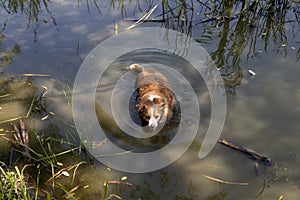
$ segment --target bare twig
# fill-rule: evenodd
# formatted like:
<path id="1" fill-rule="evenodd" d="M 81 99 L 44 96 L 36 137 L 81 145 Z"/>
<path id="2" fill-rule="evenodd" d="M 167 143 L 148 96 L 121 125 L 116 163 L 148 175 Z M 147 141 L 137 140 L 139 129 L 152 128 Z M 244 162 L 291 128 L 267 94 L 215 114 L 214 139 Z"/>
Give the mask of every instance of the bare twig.
<path id="1" fill-rule="evenodd" d="M 95 149 L 93 148 L 97 148 L 101 146 L 107 142 L 109 140 L 106 138 L 102 140 L 97 144 L 92 144 L 92 148 Z"/>
<path id="2" fill-rule="evenodd" d="M 161 2 L 160 0 L 150 11 L 145 14 L 135 23 L 126 29 L 129 30 L 144 22 L 146 21 L 144 20 L 147 20 L 158 6 Z"/>
<path id="3" fill-rule="evenodd" d="M 133 186 L 131 183 L 122 181 L 108 181 L 108 183 L 106 184 L 111 185 L 123 185 L 131 187 Z"/>
<path id="4" fill-rule="evenodd" d="M 260 192 L 255 198 L 256 199 L 260 197 L 263 193 L 265 189 L 266 183 L 265 179 L 264 178 L 263 186 Z"/>
<path id="5" fill-rule="evenodd" d="M 48 77 L 51 75 L 45 74 L 23 74 L 23 76 L 30 77 Z"/>
<path id="6" fill-rule="evenodd" d="M 206 175 L 203 175 L 204 177 L 213 181 L 214 181 L 225 184 L 236 185 L 246 186 L 250 184 L 249 183 L 243 182 L 236 182 L 226 181 L 216 178 Z"/>

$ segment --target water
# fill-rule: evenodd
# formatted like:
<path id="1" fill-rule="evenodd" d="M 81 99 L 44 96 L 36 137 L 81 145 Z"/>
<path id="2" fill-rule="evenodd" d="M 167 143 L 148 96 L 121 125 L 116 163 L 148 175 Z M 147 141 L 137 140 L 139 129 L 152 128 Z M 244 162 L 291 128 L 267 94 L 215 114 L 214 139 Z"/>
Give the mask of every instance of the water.
<path id="1" fill-rule="evenodd" d="M 203 159 L 198 159 L 198 153 L 209 125 L 211 104 L 208 91 L 202 78 L 185 62 L 168 54 L 153 52 L 132 52 L 114 61 L 98 83 L 96 98 L 96 107 L 98 119 L 108 138 L 125 149 L 146 152 L 161 148 L 173 138 L 172 131 L 166 130 L 170 135 L 157 137 L 152 140 L 135 140 L 120 133 L 113 121 L 109 97 L 120 94 L 113 91 L 115 83 L 127 72 L 121 67 L 135 62 L 140 62 L 158 68 L 166 75 L 172 76 L 168 67 L 172 66 L 180 75 L 184 75 L 194 89 L 200 104 L 200 126 L 197 135 L 189 149 L 174 163 L 157 171 L 139 174 L 121 172 L 113 169 L 109 171 L 100 163 L 96 162 L 94 167 L 82 164 L 77 170 L 74 184 L 70 184 L 70 177 L 65 177 L 58 181 L 70 188 L 80 185 L 79 189 L 75 190 L 75 197 L 98 199 L 102 192 L 105 179 L 120 181 L 120 177 L 127 176 L 127 182 L 132 183 L 132 187 L 121 185 L 109 185 L 109 194 L 116 194 L 125 199 L 278 199 L 282 195 L 284 199 L 298 199 L 300 194 L 299 190 L 300 176 L 298 168 L 299 164 L 299 118 L 300 114 L 299 47 L 299 21 L 295 20 L 299 13 L 299 8 L 295 11 L 290 10 L 285 17 L 278 12 L 271 13 L 272 18 L 256 17 L 251 13 L 245 13 L 244 17 L 238 17 L 241 5 L 237 2 L 233 4 L 228 3 L 225 10 L 220 3 L 215 10 L 212 4 L 203 5 L 195 1 L 189 1 L 178 20 L 160 4 L 151 16 L 156 16 L 156 19 L 170 19 L 162 22 L 147 22 L 137 27 L 167 27 L 189 35 L 208 51 L 219 70 L 224 80 L 227 98 L 227 108 L 226 119 L 221 137 L 270 157 L 273 163 L 270 167 L 260 166 L 256 169 L 253 161 L 243 155 L 216 143 L 214 149 Z M 38 7 L 25 3 L 24 9 L 19 5 L 15 9 L 6 7 L 9 12 L 0 7 L 0 45 L 1 95 L 11 94 L 10 97 L 0 98 L 0 120 L 26 115 L 34 95 L 42 94 L 42 84 L 49 89 L 42 108 L 36 108 L 27 121 L 31 132 L 44 138 L 46 142 L 50 140 L 58 152 L 74 147 L 60 141 L 69 141 L 74 144 L 78 139 L 76 131 L 72 129 L 73 119 L 71 104 L 71 94 L 76 75 L 82 62 L 93 48 L 109 37 L 126 30 L 131 24 L 154 6 L 158 2 L 138 1 L 100 1 L 45 1 Z M 57 158 L 66 166 L 71 166 L 89 158 L 74 153 Z M 1 160 L 8 162 L 10 145 L 1 140 Z M 133 90 L 135 74 L 123 77 L 121 86 Z M 207 179 L 204 175 L 210 176 L 226 181 L 250 183 L 246 186 L 223 184 Z M 115 114 L 122 119 L 119 109 L 133 105 L 116 97 L 117 110 Z M 233 12 L 234 20 L 214 19 L 213 16 L 227 15 Z M 0 124 L 1 134 L 11 129 L 9 123 Z M 136 125 L 127 114 L 123 121 L 124 125 Z M 57 188 L 52 195 L 58 199 L 64 194 L 63 190 Z M 50 75 L 45 77 L 29 77 L 21 75 L 30 73 Z M 50 177 L 49 172 L 43 171 L 43 181 Z M 176 87 L 186 87 L 178 81 L 171 84 Z M 185 90 L 178 89 L 182 96 L 187 95 Z M 249 68 L 255 72 L 255 77 L 248 73 Z M 176 6 L 175 2 L 169 1 L 170 8 Z M 41 184 L 42 188 L 49 189 L 49 185 Z M 170 125 L 176 130 L 178 123 Z M 122 46 L 112 46 L 111 51 Z M 40 120 L 48 114 L 48 120 Z M 32 146 L 39 147 L 34 141 Z M 177 14 L 178 8 L 172 11 Z M 49 115 L 52 111 L 56 116 Z M 194 4 L 194 10 L 189 9 Z"/>

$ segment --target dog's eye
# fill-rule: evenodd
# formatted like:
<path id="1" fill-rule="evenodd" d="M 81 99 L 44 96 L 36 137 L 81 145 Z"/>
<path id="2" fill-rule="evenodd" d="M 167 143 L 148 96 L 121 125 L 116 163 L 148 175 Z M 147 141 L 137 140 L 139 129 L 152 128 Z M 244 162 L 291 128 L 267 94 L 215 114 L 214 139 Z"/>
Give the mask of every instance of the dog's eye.
<path id="1" fill-rule="evenodd" d="M 159 115 L 154 115 L 155 118 L 159 118 L 161 116 Z"/>

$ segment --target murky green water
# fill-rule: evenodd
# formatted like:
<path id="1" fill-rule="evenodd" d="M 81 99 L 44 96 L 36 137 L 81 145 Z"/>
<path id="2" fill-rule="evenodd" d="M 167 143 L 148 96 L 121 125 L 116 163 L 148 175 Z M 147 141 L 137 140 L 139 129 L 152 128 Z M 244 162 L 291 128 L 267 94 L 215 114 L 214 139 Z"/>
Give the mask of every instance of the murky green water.
<path id="1" fill-rule="evenodd" d="M 103 185 L 106 179 L 119 182 L 121 177 L 127 176 L 127 180 L 132 186 L 113 184 L 109 185 L 108 195 L 115 194 L 125 199 L 248 199 L 281 199 L 298 199 L 300 194 L 299 153 L 300 155 L 299 138 L 300 95 L 299 66 L 300 52 L 299 5 L 295 4 L 284 14 L 284 6 L 278 7 L 268 15 L 264 12 L 246 12 L 242 15 L 238 15 L 243 7 L 242 2 L 212 3 L 201 1 L 187 1 L 183 5 L 176 1 L 168 1 L 171 11 L 164 5 L 158 4 L 148 21 L 136 27 L 163 27 L 170 28 L 189 35 L 208 51 L 218 68 L 224 80 L 227 98 L 227 109 L 226 120 L 221 137 L 254 150 L 271 158 L 273 163 L 270 167 L 261 166 L 256 169 L 253 161 L 238 153 L 219 144 L 203 159 L 198 159 L 198 153 L 210 119 L 210 104 L 208 91 L 202 80 L 191 72 L 181 69 L 188 77 L 200 100 L 201 106 L 201 121 L 197 137 L 187 152 L 171 165 L 160 170 L 141 174 L 133 174 L 110 170 L 98 162 L 81 165 L 78 169 L 73 184 L 71 177 L 64 177 L 56 180 L 70 190 L 78 185 L 73 195 L 81 199 L 99 199 L 104 190 Z M 29 3 L 25 1 L 2 1 L 0 5 L 0 121 L 28 115 L 26 122 L 30 131 L 32 140 L 37 136 L 58 153 L 78 146 L 78 137 L 74 128 L 71 103 L 72 89 L 76 75 L 82 62 L 92 49 L 109 37 L 124 31 L 145 13 L 155 6 L 159 1 L 57 1 L 33 1 Z M 98 111 L 104 121 L 101 122 L 107 133 L 115 133 L 109 138 L 127 149 L 134 148 L 140 151 L 158 148 L 167 143 L 169 138 L 159 138 L 149 143 L 132 142 L 128 137 L 120 138 L 114 123 L 104 113 L 109 107 L 109 102 Z M 114 86 L 110 82 L 118 79 L 124 72 L 117 67 L 107 72 L 98 88 L 98 101 L 104 102 L 107 94 L 111 95 Z M 145 58 L 137 54 L 115 61 L 114 66 L 130 63 L 135 58 L 140 62 L 147 62 L 152 59 L 160 59 L 162 65 L 178 61 L 160 54 L 151 53 Z M 57 157 L 57 162 L 63 163 L 65 167 L 77 164 L 81 161 L 89 161 L 88 155 L 82 152 L 74 151 L 73 153 Z M 1 140 L 1 162 L 9 162 L 10 146 L 5 139 Z M 51 175 L 49 171 L 41 170 L 41 188 L 52 190 L 52 182 L 44 183 Z M 3 122 L 0 126 L 0 133 L 10 138 L 11 125 Z M 42 103 L 36 102 L 30 107 L 34 98 L 43 92 L 42 86 L 46 86 L 48 90 Z M 52 194 L 53 198 L 60 199 L 66 194 L 62 188 L 57 186 Z M 248 183 L 248 185 L 222 183 L 208 179 L 205 175 L 225 181 Z M 30 146 L 42 152 L 37 142 L 31 142 Z M 113 46 L 107 51 L 112 51 L 123 46 Z M 253 76 L 247 70 L 252 69 L 257 75 Z M 41 189 L 41 199 L 47 195 Z M 47 76 L 31 76 L 27 74 L 38 74 Z M 180 71 L 180 66 L 174 68 Z M 62 168 L 56 166 L 56 171 Z"/>

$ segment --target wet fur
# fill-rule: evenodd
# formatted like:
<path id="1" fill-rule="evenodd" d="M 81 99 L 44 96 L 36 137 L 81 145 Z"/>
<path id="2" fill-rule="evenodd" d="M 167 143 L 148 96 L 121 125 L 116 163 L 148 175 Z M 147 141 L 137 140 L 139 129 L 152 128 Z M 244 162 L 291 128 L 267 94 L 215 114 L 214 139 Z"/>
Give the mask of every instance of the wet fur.
<path id="1" fill-rule="evenodd" d="M 154 70 L 150 69 L 143 69 L 138 75 L 136 82 L 136 86 L 138 94 L 138 102 L 136 106 L 140 116 L 144 121 L 149 122 L 150 117 L 149 114 L 150 107 L 157 113 L 161 113 L 161 116 L 158 122 L 163 122 L 172 116 L 172 112 L 174 104 L 176 100 L 171 90 L 166 77 L 160 73 Z"/>

